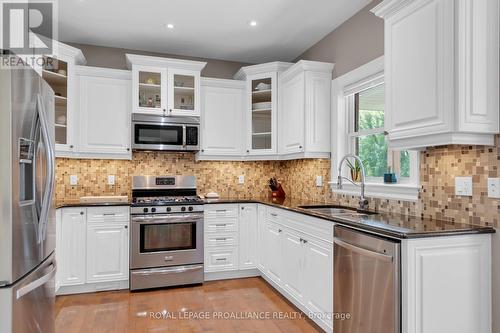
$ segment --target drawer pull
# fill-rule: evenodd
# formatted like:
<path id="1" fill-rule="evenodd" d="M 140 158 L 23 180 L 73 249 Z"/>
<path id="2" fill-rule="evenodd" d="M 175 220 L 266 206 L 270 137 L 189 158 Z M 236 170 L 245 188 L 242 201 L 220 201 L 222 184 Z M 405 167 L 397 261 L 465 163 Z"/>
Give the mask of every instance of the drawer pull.
<path id="1" fill-rule="evenodd" d="M 215 224 L 216 227 L 223 227 L 227 226 L 227 224 Z"/>
<path id="2" fill-rule="evenodd" d="M 275 213 L 270 213 L 271 216 L 275 217 L 279 216 Z"/>
<path id="3" fill-rule="evenodd" d="M 228 259 L 226 258 L 217 258 L 216 261 L 225 261 Z"/>
<path id="4" fill-rule="evenodd" d="M 114 216 L 117 214 L 113 213 L 103 213 L 103 216 Z"/>
<path id="5" fill-rule="evenodd" d="M 163 260 L 168 261 L 173 261 L 174 260 L 173 256 L 167 256 L 163 258 L 165 259 Z"/>
<path id="6" fill-rule="evenodd" d="M 278 229 L 278 233 L 281 233 L 282 231 L 282 229 Z"/>
<path id="7" fill-rule="evenodd" d="M 219 241 L 225 241 L 228 239 L 226 238 L 217 238 L 214 240 Z"/>
<path id="8" fill-rule="evenodd" d="M 222 210 L 216 210 L 217 213 L 224 213 L 228 211 L 224 209 Z"/>

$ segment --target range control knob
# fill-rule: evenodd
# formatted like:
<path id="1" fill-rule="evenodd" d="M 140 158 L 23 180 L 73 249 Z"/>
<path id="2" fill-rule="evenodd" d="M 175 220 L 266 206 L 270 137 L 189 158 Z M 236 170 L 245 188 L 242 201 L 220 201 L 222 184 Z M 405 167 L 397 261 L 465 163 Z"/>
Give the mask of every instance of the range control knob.
<path id="1" fill-rule="evenodd" d="M 156 212 L 156 208 L 151 208 L 151 212 L 154 213 Z"/>
<path id="2" fill-rule="evenodd" d="M 191 205 L 188 209 L 189 211 L 193 211 L 193 207 Z"/>
<path id="3" fill-rule="evenodd" d="M 167 207 L 166 210 L 168 212 L 170 212 L 172 210 L 171 207 Z"/>
<path id="4" fill-rule="evenodd" d="M 181 207 L 181 211 L 183 212 L 186 211 L 186 207 Z"/>
<path id="5" fill-rule="evenodd" d="M 149 209 L 148 211 L 148 208 L 144 208 L 143 211 L 144 213 L 148 213 Z"/>

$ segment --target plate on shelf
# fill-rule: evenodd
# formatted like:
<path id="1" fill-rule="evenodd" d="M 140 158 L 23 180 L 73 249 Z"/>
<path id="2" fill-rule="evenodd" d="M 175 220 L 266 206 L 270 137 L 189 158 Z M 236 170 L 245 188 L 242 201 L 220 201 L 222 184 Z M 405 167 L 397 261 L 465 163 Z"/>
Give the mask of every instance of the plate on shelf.
<path id="1" fill-rule="evenodd" d="M 271 88 L 271 84 L 267 84 L 262 82 L 260 83 L 256 86 L 255 90 L 259 91 L 266 90 L 270 90 Z"/>
<path id="2" fill-rule="evenodd" d="M 272 105 L 272 102 L 260 102 L 258 103 L 254 103 L 252 104 L 252 108 L 253 110 L 266 109 L 271 109 Z"/>

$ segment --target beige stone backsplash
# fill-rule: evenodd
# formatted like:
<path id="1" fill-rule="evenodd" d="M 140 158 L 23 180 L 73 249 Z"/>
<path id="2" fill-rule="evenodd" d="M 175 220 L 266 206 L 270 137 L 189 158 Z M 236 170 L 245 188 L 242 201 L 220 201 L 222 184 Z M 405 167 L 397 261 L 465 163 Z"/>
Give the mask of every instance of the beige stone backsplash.
<path id="1" fill-rule="evenodd" d="M 134 152 L 132 160 L 57 159 L 57 173 L 56 202 L 61 203 L 78 201 L 81 196 L 96 195 L 124 195 L 131 196 L 131 179 L 133 175 L 176 175 L 191 174 L 197 177 L 199 195 L 212 190 L 226 197 L 256 197 L 267 196 L 269 192 L 267 184 L 270 177 L 275 176 L 282 183 L 288 197 L 293 198 L 335 203 L 354 207 L 358 206 L 358 197 L 331 193 L 329 189 L 330 171 L 330 159 L 320 159 L 281 161 L 236 162 L 226 161 L 195 161 L 194 154 L 188 153 Z M 487 198 L 487 177 L 500 177 L 500 134 L 494 147 L 474 146 L 446 146 L 428 149 L 420 153 L 420 172 L 421 186 L 417 202 L 381 199 L 370 199 L 370 209 L 383 212 L 391 212 L 422 217 L 495 226 L 500 224 L 500 200 Z M 474 196 L 470 197 L 454 196 L 454 180 L 455 176 L 473 176 Z M 78 175 L 78 186 L 70 186 L 68 176 L 73 174 Z M 107 186 L 107 175 L 115 175 L 115 186 Z M 320 174 L 323 178 L 323 187 L 316 187 L 315 179 Z M 243 185 L 238 184 L 238 175 L 245 175 L 245 181 Z"/>

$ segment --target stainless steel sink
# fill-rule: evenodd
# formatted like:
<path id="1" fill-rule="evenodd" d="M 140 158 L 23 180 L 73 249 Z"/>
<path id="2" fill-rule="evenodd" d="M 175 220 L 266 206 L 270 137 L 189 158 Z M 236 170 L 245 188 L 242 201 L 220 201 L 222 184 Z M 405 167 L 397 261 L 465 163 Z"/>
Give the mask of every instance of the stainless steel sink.
<path id="1" fill-rule="evenodd" d="M 370 215 L 375 213 L 365 211 L 361 211 L 345 207 L 330 205 L 315 205 L 313 206 L 300 206 L 300 208 L 319 214 L 333 217 L 337 216 L 347 218 L 345 217 L 357 218 Z"/>

